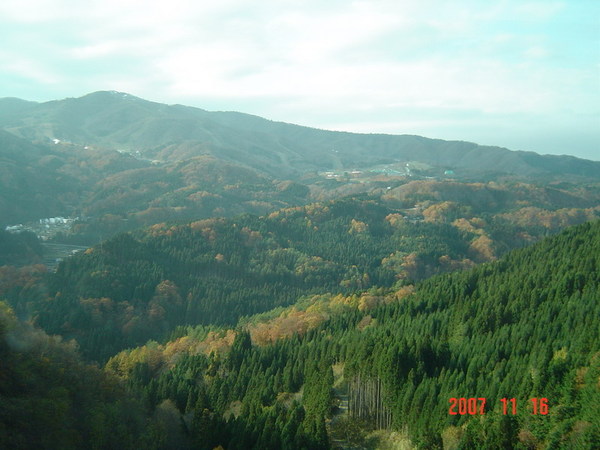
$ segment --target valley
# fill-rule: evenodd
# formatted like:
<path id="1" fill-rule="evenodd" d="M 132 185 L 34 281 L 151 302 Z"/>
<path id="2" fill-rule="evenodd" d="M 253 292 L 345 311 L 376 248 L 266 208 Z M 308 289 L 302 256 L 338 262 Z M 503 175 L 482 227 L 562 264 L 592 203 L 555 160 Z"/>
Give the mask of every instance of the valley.
<path id="1" fill-rule="evenodd" d="M 420 137 L 333 132 L 266 120 L 256 116 L 156 103 L 119 92 L 109 91 L 45 103 L 0 98 L 0 440 L 2 448 L 292 449 L 365 448 L 593 448 L 600 439 L 600 333 L 600 162 Z M 497 407 L 502 397 L 525 403 L 531 398 L 546 399 L 550 414 L 534 414 L 523 406 L 513 415 Z M 449 414 L 450 398 L 489 398 L 489 403 L 476 413 Z"/>
<path id="2" fill-rule="evenodd" d="M 49 271 L 56 271 L 60 263 L 65 259 L 87 249 L 87 247 L 67 244 L 63 244 L 43 243 L 44 255 L 43 263 Z"/>

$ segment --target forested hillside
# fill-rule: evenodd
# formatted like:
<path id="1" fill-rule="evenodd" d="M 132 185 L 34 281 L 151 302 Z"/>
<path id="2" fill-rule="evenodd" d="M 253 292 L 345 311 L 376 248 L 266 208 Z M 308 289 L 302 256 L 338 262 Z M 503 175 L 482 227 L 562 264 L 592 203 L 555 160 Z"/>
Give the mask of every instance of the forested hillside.
<path id="1" fill-rule="evenodd" d="M 506 449 L 598 448 L 600 437 L 600 207 L 599 162 L 410 136 L 364 135 L 316 130 L 238 113 L 206 111 L 179 105 L 162 105 L 117 92 L 98 92 L 81 98 L 42 103 L 0 98 L 0 448 L 303 449 L 339 448 Z"/>
<path id="2" fill-rule="evenodd" d="M 77 353 L 75 342 L 62 342 L 60 338 L 48 336 L 42 331 L 16 320 L 12 311 L 5 302 L 0 302 L 0 449 L 41 449 L 114 448 L 133 449 L 153 442 L 152 428 L 142 405 L 118 380 L 96 367 L 85 365 Z"/>
<path id="3" fill-rule="evenodd" d="M 37 287 L 49 275 L 20 273 L 24 281 L 5 293 L 21 311 L 37 311 L 37 323 L 54 332 L 78 339 L 86 358 L 102 360 L 135 341 L 168 334 L 176 324 L 206 322 L 204 326 L 177 327 L 169 338 L 124 351 L 109 359 L 102 374 L 82 364 L 71 350 L 35 330 L 36 346 L 19 346 L 25 329 L 3 308 L 1 417 L 6 445 L 44 446 L 50 436 L 66 448 L 94 440 L 99 448 L 109 448 L 116 440 L 132 446 L 150 440 L 149 448 L 278 448 L 329 448 L 332 444 L 380 446 L 384 431 L 396 430 L 420 448 L 593 448 L 598 441 L 600 353 L 599 323 L 600 221 L 588 222 L 532 246 L 509 253 L 500 260 L 455 273 L 437 275 L 411 286 L 416 279 L 395 277 L 403 272 L 372 261 L 384 261 L 390 245 L 409 246 L 435 259 L 440 251 L 451 259 L 466 255 L 470 234 L 448 224 L 402 221 L 373 201 L 348 201 L 281 211 L 268 218 L 246 216 L 231 220 L 208 220 L 185 226 L 158 226 L 145 233 L 122 235 L 64 263 L 50 279 L 50 297 Z M 210 278 L 220 280 L 232 304 L 249 307 L 237 315 L 272 307 L 273 298 L 285 306 L 301 296 L 297 305 L 241 320 L 235 328 L 215 327 L 225 303 L 208 289 L 200 298 L 217 302 L 194 311 L 186 283 L 198 277 L 208 287 Z M 452 241 L 420 235 L 426 227 L 442 227 Z M 116 383 L 108 392 L 94 393 L 89 377 L 99 377 L 94 386 Z M 336 397 L 348 395 L 348 412 L 336 411 Z M 113 396 L 121 389 L 129 390 L 132 400 Z M 58 434 L 42 435 L 29 429 L 38 426 Z M 276 279 L 283 279 L 289 288 L 278 290 Z M 116 434 L 110 426 L 123 422 Z M 188 323 L 186 314 L 197 314 Z"/>
<path id="4" fill-rule="evenodd" d="M 189 107 L 162 105 L 117 92 L 100 92 L 77 98 L 39 104 L 15 99 L 0 99 L 0 226 L 22 224 L 29 229 L 41 219 L 60 216 L 73 219 L 72 226 L 51 235 L 56 242 L 91 245 L 116 234 L 165 221 L 188 221 L 214 217 L 231 217 L 242 213 L 265 214 L 286 207 L 356 195 L 379 196 L 394 207 L 425 209 L 443 199 L 464 208 L 508 209 L 533 207 L 554 210 L 561 208 L 590 208 L 598 205 L 598 163 L 565 156 L 546 156 L 461 142 L 450 142 L 414 136 L 368 135 L 331 132 L 271 121 L 239 113 L 215 113 Z M 484 194 L 490 194 L 493 201 L 487 205 Z"/>
<path id="5" fill-rule="evenodd" d="M 31 317 L 48 332 L 77 340 L 84 355 L 91 359 L 104 360 L 123 348 L 143 344 L 149 339 L 163 339 L 178 325 L 233 325 L 242 317 L 293 304 L 302 296 L 327 293 L 347 295 L 367 289 L 409 286 L 435 274 L 471 268 L 478 263 L 494 260 L 510 249 L 526 245 L 573 222 L 586 221 L 598 216 L 595 209 L 573 209 L 563 213 L 545 211 L 546 216 L 564 218 L 550 227 L 532 220 L 533 225 L 521 225 L 503 213 L 491 215 L 478 208 L 453 202 L 428 203 L 428 208 L 392 209 L 376 197 L 339 200 L 280 210 L 265 216 L 244 215 L 229 219 L 208 219 L 181 225 L 157 224 L 148 229 L 119 235 L 64 261 L 55 273 L 48 274 L 45 281 L 35 281 L 36 271 L 19 278 L 34 277 L 32 281 L 11 282 L 11 270 L 0 269 L 6 275 L 0 286 L 0 294 L 8 299 L 21 317 Z M 43 283 L 38 289 L 18 287 Z M 403 201 L 412 207 L 412 200 L 404 196 Z"/>
<path id="6" fill-rule="evenodd" d="M 128 153 L 67 143 L 50 144 L 32 143 L 0 130 L 0 226 L 37 221 L 47 217 L 66 216 L 79 218 L 68 236 L 62 238 L 89 243 L 95 243 L 118 232 L 152 224 L 165 220 L 188 220 L 218 216 L 229 216 L 247 212 L 260 214 L 287 206 L 307 203 L 309 192 L 308 186 L 287 180 L 277 180 L 260 174 L 253 170 L 209 156 L 199 156 L 182 161 L 153 163 Z"/>
<path id="7" fill-rule="evenodd" d="M 183 225 L 156 225 L 143 232 L 120 235 L 63 262 L 49 280 L 48 300 L 41 299 L 29 309 L 38 323 L 50 332 L 77 338 L 85 355 L 92 358 L 106 358 L 123 348 L 163 337 L 177 325 L 192 324 L 235 324 L 240 317 L 292 304 L 301 296 L 313 293 L 334 292 L 348 293 L 373 286 L 390 286 L 395 283 L 406 284 L 438 272 L 472 266 L 471 253 L 478 254 L 469 246 L 480 236 L 444 223 L 410 222 L 374 201 L 364 200 L 348 200 L 282 210 L 265 217 L 245 215 L 232 219 L 210 219 Z M 13 303 L 20 312 L 25 306 L 17 299 Z"/>
<path id="8" fill-rule="evenodd" d="M 327 448 L 326 430 L 353 440 L 353 445 L 365 445 L 364 436 L 357 429 L 387 428 L 407 431 L 413 443 L 420 448 L 593 448 L 600 438 L 599 408 L 600 392 L 597 381 L 600 374 L 599 289 L 600 221 L 576 227 L 532 247 L 511 253 L 501 260 L 464 272 L 434 277 L 418 285 L 414 294 L 398 297 L 395 291 L 372 293 L 387 299 L 382 306 L 366 309 L 353 307 L 351 297 L 346 303 L 346 312 L 337 314 L 305 332 L 270 344 L 252 345 L 249 332 L 240 329 L 222 338 L 230 343 L 207 356 L 206 342 L 215 335 L 199 328 L 164 345 L 152 344 L 119 354 L 107 363 L 107 370 L 124 378 L 153 406 L 170 398 L 190 426 L 189 439 L 199 448 L 211 448 L 221 443 L 226 448 Z M 350 399 L 349 416 L 329 422 L 325 419 L 331 416 L 334 377 L 332 367 L 344 366 L 343 376 Z M 467 411 L 452 403 L 451 399 L 474 398 L 477 406 Z M 307 432 L 314 441 L 305 441 Z M 506 399 L 506 411 L 501 400 Z"/>
<path id="9" fill-rule="evenodd" d="M 0 229 L 0 266 L 9 265 L 22 265 L 42 262 L 43 249 L 39 240 L 36 235 L 30 232 L 12 233 Z"/>

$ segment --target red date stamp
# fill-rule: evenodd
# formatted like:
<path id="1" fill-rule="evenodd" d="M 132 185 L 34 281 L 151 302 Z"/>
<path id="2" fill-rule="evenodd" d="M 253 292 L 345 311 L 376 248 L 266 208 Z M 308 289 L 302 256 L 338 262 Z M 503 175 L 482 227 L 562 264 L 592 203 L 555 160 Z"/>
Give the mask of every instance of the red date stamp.
<path id="1" fill-rule="evenodd" d="M 485 407 L 487 400 L 486 398 L 449 398 L 450 405 L 449 412 L 450 415 L 475 415 L 479 414 L 481 415 L 485 414 Z"/>
<path id="2" fill-rule="evenodd" d="M 449 410 L 449 415 L 484 415 L 486 411 L 487 398 L 476 397 L 466 398 L 463 397 L 459 398 L 449 398 L 450 405 Z M 547 415 L 549 412 L 548 398 L 530 398 L 529 401 L 531 408 L 531 414 L 536 415 Z M 503 415 L 517 415 L 518 410 L 516 398 L 503 398 L 499 400 Z"/>

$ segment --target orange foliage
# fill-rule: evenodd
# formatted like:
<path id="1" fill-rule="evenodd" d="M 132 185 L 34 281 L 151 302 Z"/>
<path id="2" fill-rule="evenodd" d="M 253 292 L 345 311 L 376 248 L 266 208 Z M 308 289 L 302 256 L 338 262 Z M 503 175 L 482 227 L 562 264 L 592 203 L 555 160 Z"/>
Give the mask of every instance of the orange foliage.
<path id="1" fill-rule="evenodd" d="M 215 225 L 225 223 L 224 219 L 220 218 L 211 218 L 209 219 L 205 219 L 193 222 L 188 225 L 193 231 L 202 232 L 208 229 L 212 229 Z"/>
<path id="2" fill-rule="evenodd" d="M 160 236 L 165 234 L 167 227 L 165 223 L 164 222 L 162 223 L 158 223 L 149 227 L 149 232 L 151 236 L 155 237 Z"/>
<path id="3" fill-rule="evenodd" d="M 169 366 L 175 363 L 179 355 L 183 353 L 192 353 L 194 349 L 198 346 L 198 342 L 190 337 L 189 336 L 185 336 L 169 342 L 164 346 L 163 357 L 169 362 Z"/>
<path id="4" fill-rule="evenodd" d="M 213 352 L 218 353 L 223 353 L 229 351 L 234 341 L 237 334 L 234 330 L 229 329 L 224 332 L 209 332 L 206 338 L 195 347 L 194 352 L 201 352 L 208 355 Z"/>
<path id="5" fill-rule="evenodd" d="M 369 226 L 365 223 L 352 218 L 350 228 L 348 232 L 349 233 L 351 234 L 356 233 L 363 233 L 367 231 Z"/>
<path id="6" fill-rule="evenodd" d="M 394 293 L 394 298 L 397 300 L 401 300 L 409 296 L 415 292 L 415 288 L 413 284 L 405 286 L 402 287 Z"/>
<path id="7" fill-rule="evenodd" d="M 553 211 L 535 207 L 525 207 L 515 212 L 499 215 L 502 217 L 514 223 L 525 226 L 540 226 L 552 230 L 558 230 L 568 226 L 574 225 L 598 218 L 598 213 L 600 213 L 600 207 L 588 208 L 589 209 L 566 208 Z"/>
<path id="8" fill-rule="evenodd" d="M 220 199 L 223 197 L 219 195 L 205 191 L 198 191 L 191 194 L 187 197 L 189 201 L 197 202 L 201 202 L 203 199 L 208 198 Z"/>
<path id="9" fill-rule="evenodd" d="M 143 323 L 140 318 L 136 316 L 129 319 L 122 327 L 122 333 L 127 336 L 132 334 L 133 333 L 139 328 L 143 327 Z"/>
<path id="10" fill-rule="evenodd" d="M 258 345 L 265 345 L 273 342 L 279 339 L 290 337 L 296 333 L 301 335 L 314 328 L 328 318 L 327 312 L 321 310 L 322 308 L 315 303 L 305 311 L 298 310 L 294 307 L 287 311 L 284 311 L 281 315 L 274 319 L 251 326 L 249 329 L 253 342 Z"/>
<path id="11" fill-rule="evenodd" d="M 179 293 L 178 288 L 172 281 L 168 280 L 163 280 L 157 285 L 155 289 L 155 293 L 153 298 L 161 302 L 166 302 L 179 305 L 182 301 Z"/>
<path id="12" fill-rule="evenodd" d="M 456 203 L 448 201 L 444 201 L 446 202 L 437 203 L 430 206 L 423 211 L 423 217 L 426 222 L 446 222 L 448 214 L 452 213 L 458 209 L 458 205 Z"/>
<path id="13" fill-rule="evenodd" d="M 470 243 L 469 251 L 476 260 L 480 262 L 491 261 L 496 259 L 492 245 L 493 245 L 493 241 L 486 235 L 482 235 Z"/>
<path id="14" fill-rule="evenodd" d="M 380 296 L 375 296 L 371 294 L 367 293 L 363 293 L 359 298 L 358 309 L 362 312 L 368 311 L 384 303 L 385 303 L 385 299 Z"/>
<path id="15" fill-rule="evenodd" d="M 464 218 L 460 218 L 451 223 L 453 224 L 452 225 L 460 230 L 472 233 L 481 234 L 483 233 L 483 230 L 476 228 L 476 227 L 473 220 L 469 220 Z"/>
<path id="16" fill-rule="evenodd" d="M 397 227 L 404 222 L 404 218 L 401 214 L 395 213 L 391 213 L 393 214 L 388 214 L 385 219 L 392 227 Z"/>
<path id="17" fill-rule="evenodd" d="M 402 278 L 406 277 L 414 280 L 419 278 L 419 258 L 417 253 L 413 252 L 404 257 L 404 261 L 402 265 L 403 270 L 405 275 Z"/>

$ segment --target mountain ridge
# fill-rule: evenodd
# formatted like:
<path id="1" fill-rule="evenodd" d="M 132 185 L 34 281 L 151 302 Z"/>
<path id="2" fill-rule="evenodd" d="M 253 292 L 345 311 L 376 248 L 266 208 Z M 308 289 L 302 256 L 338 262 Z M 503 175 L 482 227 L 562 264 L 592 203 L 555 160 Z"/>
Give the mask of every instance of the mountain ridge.
<path id="1" fill-rule="evenodd" d="M 136 151 L 148 158 L 165 160 L 182 159 L 209 153 L 218 158 L 244 165 L 273 176 L 300 177 L 303 173 L 335 169 L 352 170 L 379 164 L 418 161 L 443 169 L 449 169 L 465 174 L 499 173 L 526 176 L 541 176 L 559 173 L 598 178 L 600 171 L 600 162 L 586 160 L 565 155 L 540 155 L 534 152 L 516 151 L 494 146 L 484 146 L 464 141 L 448 141 L 413 135 L 371 134 L 331 131 L 271 120 L 245 113 L 228 111 L 208 111 L 200 108 L 176 104 L 170 105 L 154 102 L 116 91 L 99 91 L 81 97 L 40 103 L 22 103 L 12 99 L 0 99 L 0 127 L 29 140 L 47 141 L 57 139 L 132 152 Z"/>

